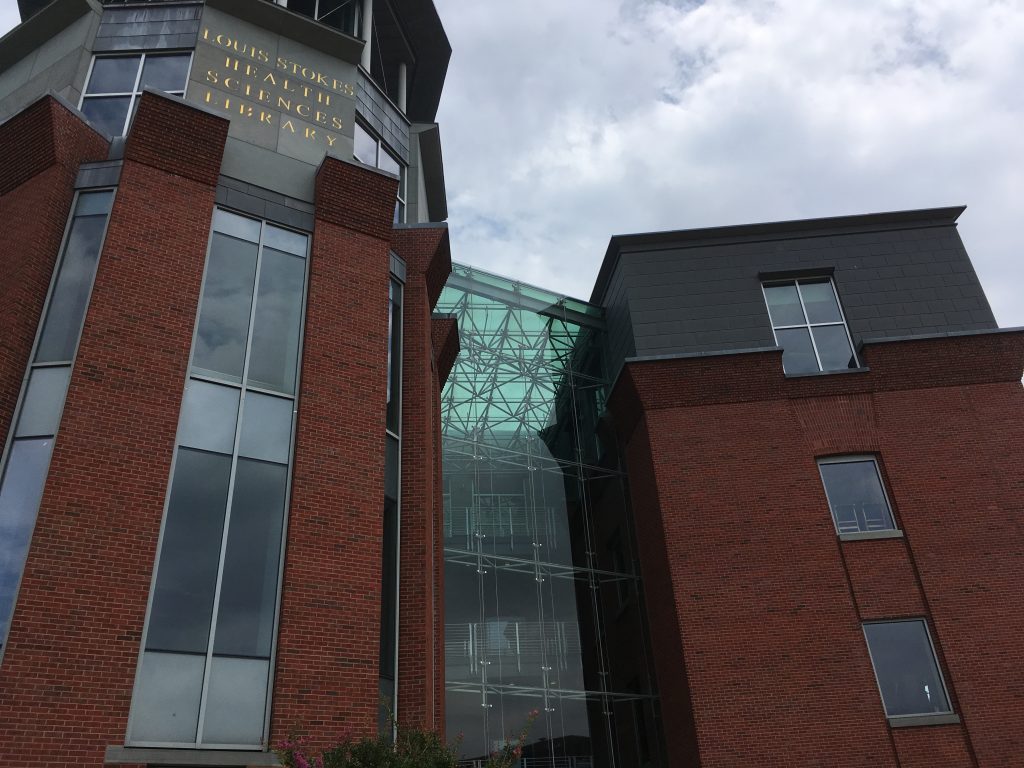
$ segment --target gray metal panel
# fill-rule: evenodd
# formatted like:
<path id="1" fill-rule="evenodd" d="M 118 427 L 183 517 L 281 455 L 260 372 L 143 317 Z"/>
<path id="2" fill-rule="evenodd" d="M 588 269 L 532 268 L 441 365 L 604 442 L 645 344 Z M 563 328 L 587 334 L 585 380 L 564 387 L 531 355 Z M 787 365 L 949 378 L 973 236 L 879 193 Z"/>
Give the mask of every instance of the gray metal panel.
<path id="1" fill-rule="evenodd" d="M 841 231 L 825 226 L 819 234 L 803 225 L 788 235 L 775 231 L 770 238 L 706 237 L 692 244 L 674 237 L 662 244 L 649 241 L 622 248 L 605 276 L 603 304 L 607 307 L 613 373 L 629 353 L 624 335 L 636 345 L 633 355 L 645 356 L 774 346 L 770 321 L 760 285 L 765 277 L 817 274 L 832 274 L 855 345 L 867 337 L 910 336 L 996 328 L 996 322 L 954 224 L 921 217 L 919 225 L 906 221 L 882 230 Z"/>
<path id="2" fill-rule="evenodd" d="M 314 207 L 309 203 L 233 178 L 221 176 L 216 191 L 216 203 L 287 227 L 311 232 L 314 227 Z"/>
<path id="3" fill-rule="evenodd" d="M 194 47 L 198 36 L 202 5 L 166 6 L 158 5 L 146 7 L 105 8 L 92 49 L 98 52 L 132 50 L 154 50 L 188 48 Z"/>
<path id="4" fill-rule="evenodd" d="M 117 186 L 122 168 L 122 162 L 118 160 L 82 164 L 78 171 L 75 184 L 76 189 Z"/>
<path id="5" fill-rule="evenodd" d="M 397 108 L 361 70 L 356 85 L 356 112 L 384 141 L 400 158 L 407 165 L 410 161 L 410 152 L 409 123 Z"/>

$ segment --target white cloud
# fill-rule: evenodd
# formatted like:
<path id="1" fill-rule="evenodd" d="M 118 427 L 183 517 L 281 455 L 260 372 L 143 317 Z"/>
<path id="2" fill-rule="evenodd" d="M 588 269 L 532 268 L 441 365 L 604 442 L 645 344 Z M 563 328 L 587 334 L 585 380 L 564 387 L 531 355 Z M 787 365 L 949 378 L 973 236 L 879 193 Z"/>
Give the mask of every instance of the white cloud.
<path id="1" fill-rule="evenodd" d="M 711 0 L 523 0 L 514 4 L 436 0 L 455 50 L 439 117 L 443 136 L 455 258 L 586 299 L 609 238 L 613 234 L 967 203 L 959 229 L 1002 325 L 1024 325 L 1024 273 L 1014 226 L 1020 221 L 1024 186 L 1024 8 L 1018 0 Z M 0 32 L 18 21 L 16 0 L 0 0 Z"/>
<path id="2" fill-rule="evenodd" d="M 455 258 L 586 298 L 611 234 L 967 203 L 960 231 L 1002 324 L 1024 326 L 1024 304 L 1015 297 L 1024 282 L 1013 225 L 1020 219 L 1024 161 L 1024 97 L 1017 81 L 1024 68 L 1024 5 L 991 0 L 967 4 L 950 0 L 801 0 L 620 3 L 612 0 L 472 4 L 437 0 L 455 50 L 441 112 Z"/>

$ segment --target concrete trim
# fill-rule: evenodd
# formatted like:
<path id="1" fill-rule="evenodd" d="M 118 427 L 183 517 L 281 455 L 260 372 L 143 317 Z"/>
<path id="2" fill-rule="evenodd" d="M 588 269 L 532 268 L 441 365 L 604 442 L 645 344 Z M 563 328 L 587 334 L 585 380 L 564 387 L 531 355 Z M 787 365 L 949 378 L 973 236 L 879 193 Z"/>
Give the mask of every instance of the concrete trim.
<path id="1" fill-rule="evenodd" d="M 880 531 L 871 531 L 844 533 L 838 534 L 840 541 L 847 542 L 869 540 L 898 539 L 904 538 L 903 530 L 895 529 Z"/>
<path id="2" fill-rule="evenodd" d="M 924 715 L 888 717 L 888 722 L 891 728 L 901 728 L 925 726 L 961 724 L 961 719 L 956 713 L 938 713 Z"/>
<path id="3" fill-rule="evenodd" d="M 297 40 L 310 47 L 331 55 L 353 65 L 359 65 L 362 55 L 363 41 L 313 20 L 307 17 L 271 2 L 254 2 L 250 0 L 208 0 L 208 4 L 240 19 L 254 24 L 277 34 Z"/>
<path id="4" fill-rule="evenodd" d="M 822 371 L 818 371 L 789 374 L 784 374 L 787 379 L 809 378 L 826 376 L 867 373 L 871 370 L 866 366 L 862 366 L 857 368 L 847 368 Z"/>
<path id="5" fill-rule="evenodd" d="M 774 346 L 765 346 L 763 347 L 731 349 L 664 354 L 660 355 L 649 355 L 628 357 L 624 359 L 623 364 L 663 361 L 668 360 L 726 356 L 742 354 L 749 354 L 771 352 L 782 352 L 781 348 Z"/>
<path id="6" fill-rule="evenodd" d="M 101 14 L 103 9 L 96 0 L 57 0 L 47 5 L 14 28 L 0 39 L 0 72 L 5 71 L 31 53 L 58 33 L 89 12 Z"/>
<path id="7" fill-rule="evenodd" d="M 862 339 L 858 347 L 858 351 L 866 345 L 888 343 L 939 339 L 986 335 L 1019 333 L 1024 332 L 1024 326 L 1017 327 L 956 331 L 941 332 L 917 335 L 909 335 L 889 337 L 875 337 Z"/>
<path id="8" fill-rule="evenodd" d="M 104 765 L 143 764 L 154 766 L 206 766 L 210 768 L 225 768 L 237 766 L 282 766 L 275 755 L 269 752 L 226 750 L 153 748 L 135 748 L 113 745 L 106 748 Z"/>

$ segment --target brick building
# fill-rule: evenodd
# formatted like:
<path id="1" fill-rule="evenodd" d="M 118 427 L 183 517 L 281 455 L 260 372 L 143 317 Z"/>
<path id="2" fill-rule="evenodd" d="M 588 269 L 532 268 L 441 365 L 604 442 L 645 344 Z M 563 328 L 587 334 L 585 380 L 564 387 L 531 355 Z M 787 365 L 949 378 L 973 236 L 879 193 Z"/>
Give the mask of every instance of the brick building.
<path id="1" fill-rule="evenodd" d="M 537 709 L 522 768 L 629 768 L 633 766 L 1022 766 L 1020 638 L 1023 629 L 1020 434 L 1022 332 L 998 329 L 955 228 L 960 208 L 613 237 L 589 303 L 451 263 L 437 108 L 451 49 L 431 0 L 223 0 L 155 2 L 20 1 L 24 22 L 0 41 L 0 425 L 0 766 L 276 765 L 268 745 L 298 730 L 324 746 L 345 735 L 387 733 L 386 707 L 404 724 L 464 734 L 460 756 L 473 767 Z"/>

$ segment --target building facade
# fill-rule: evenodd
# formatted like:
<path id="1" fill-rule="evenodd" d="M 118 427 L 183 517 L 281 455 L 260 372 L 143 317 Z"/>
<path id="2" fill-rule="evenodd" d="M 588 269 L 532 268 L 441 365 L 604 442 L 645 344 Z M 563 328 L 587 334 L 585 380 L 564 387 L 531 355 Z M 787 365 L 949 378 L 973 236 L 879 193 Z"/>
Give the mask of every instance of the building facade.
<path id="1" fill-rule="evenodd" d="M 520 768 L 803 766 L 1022 766 L 1020 641 L 1023 620 L 1020 452 L 1022 331 L 998 329 L 956 230 L 957 208 L 612 237 L 589 303 L 452 263 L 437 108 L 451 50 L 431 0 L 223 0 L 19 2 L 25 22 L 0 41 L 0 329 L 0 766 L 277 765 L 270 746 L 296 732 L 325 747 L 344 737 L 390 734 L 389 712 L 402 724 L 459 735 L 460 759 L 476 768 L 536 712 Z"/>

